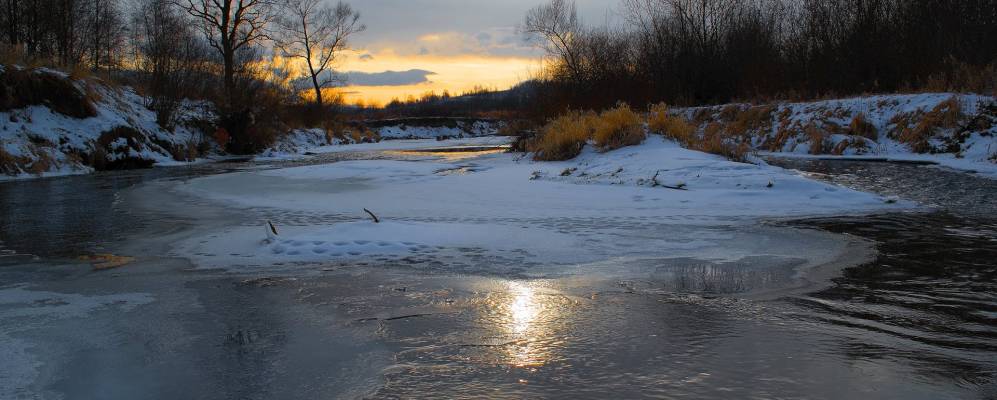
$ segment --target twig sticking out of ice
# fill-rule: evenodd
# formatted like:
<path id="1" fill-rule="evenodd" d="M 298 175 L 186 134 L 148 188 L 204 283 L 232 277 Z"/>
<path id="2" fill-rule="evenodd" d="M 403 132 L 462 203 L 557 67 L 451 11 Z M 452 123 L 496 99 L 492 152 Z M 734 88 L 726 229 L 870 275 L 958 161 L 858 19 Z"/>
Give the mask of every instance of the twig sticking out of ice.
<path id="1" fill-rule="evenodd" d="M 266 223 L 265 228 L 268 242 L 272 242 L 276 240 L 276 239 L 279 234 L 275 226 L 271 221 L 267 220 Z"/>
<path id="2" fill-rule="evenodd" d="M 370 215 L 375 223 L 379 223 L 380 222 L 378 218 L 375 214 L 368 210 L 369 209 L 364 208 L 363 211 Z"/>

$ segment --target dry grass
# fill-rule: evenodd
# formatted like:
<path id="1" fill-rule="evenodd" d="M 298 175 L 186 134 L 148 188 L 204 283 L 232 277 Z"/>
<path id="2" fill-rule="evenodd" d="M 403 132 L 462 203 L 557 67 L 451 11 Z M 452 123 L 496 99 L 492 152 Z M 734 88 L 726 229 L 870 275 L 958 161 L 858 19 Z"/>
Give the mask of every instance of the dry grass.
<path id="1" fill-rule="evenodd" d="M 704 129 L 702 140 L 696 140 L 688 145 L 688 148 L 695 150 L 722 156 L 732 161 L 739 162 L 747 162 L 747 156 L 751 149 L 749 144 L 743 140 L 739 142 L 737 138 L 731 137 L 725 129 L 725 124 L 718 122 L 711 122 Z"/>
<path id="2" fill-rule="evenodd" d="M 36 153 L 37 159 L 25 168 L 25 171 L 32 174 L 40 175 L 50 170 L 54 163 L 54 162 L 49 153 L 45 151 L 37 151 Z"/>
<path id="3" fill-rule="evenodd" d="M 729 138 L 725 138 L 718 135 L 707 137 L 691 146 L 692 149 L 722 156 L 731 161 L 740 162 L 747 162 L 747 156 L 751 149 L 747 142 L 737 143 Z"/>
<path id="4" fill-rule="evenodd" d="M 355 143 L 375 143 L 381 141 L 379 133 L 366 127 L 358 127 L 349 129 L 348 134 L 350 139 Z"/>
<path id="5" fill-rule="evenodd" d="M 647 137 L 640 116 L 625 104 L 621 104 L 614 108 L 603 111 L 595 122 L 592 137 L 594 143 L 600 151 L 607 151 L 627 146 L 640 144 Z"/>
<path id="6" fill-rule="evenodd" d="M 984 66 L 976 66 L 963 63 L 955 63 L 954 68 L 947 73 L 934 74 L 927 79 L 922 89 L 927 92 L 952 92 L 986 94 L 997 95 L 997 64 L 992 63 Z"/>
<path id="7" fill-rule="evenodd" d="M 21 166 L 25 164 L 25 159 L 22 157 L 17 157 L 6 151 L 2 145 L 0 145 L 0 173 L 8 175 L 16 175 L 22 171 Z"/>
<path id="8" fill-rule="evenodd" d="M 804 127 L 804 132 L 807 136 L 810 144 L 809 153 L 815 155 L 831 153 L 832 147 L 831 149 L 830 135 L 829 133 L 812 122 Z"/>
<path id="9" fill-rule="evenodd" d="M 536 129 L 536 124 L 529 120 L 523 119 L 509 119 L 499 129 L 497 133 L 498 136 L 520 136 L 528 133 Z"/>
<path id="10" fill-rule="evenodd" d="M 767 136 L 761 146 L 767 150 L 775 152 L 780 151 L 784 148 L 790 137 L 795 136 L 799 129 L 798 124 L 795 123 L 791 125 L 789 118 L 782 118 L 780 115 L 780 123 L 775 136 Z"/>
<path id="11" fill-rule="evenodd" d="M 675 140 L 682 144 L 687 146 L 695 140 L 695 134 L 696 128 L 683 117 L 675 115 L 670 115 L 666 104 L 660 103 L 651 107 L 648 122 L 649 129 L 654 132 Z"/>
<path id="12" fill-rule="evenodd" d="M 776 110 L 776 106 L 767 105 L 750 107 L 745 109 L 735 108 L 726 127 L 727 132 L 729 136 L 736 136 L 747 137 L 753 134 L 764 134 L 771 128 L 773 121 L 773 114 Z M 731 108 L 729 105 L 724 112 Z"/>
<path id="13" fill-rule="evenodd" d="M 578 155 L 593 132 L 594 122 L 598 117 L 591 113 L 570 112 L 548 122 L 541 130 L 538 137 L 527 145 L 527 149 L 534 154 L 534 160 L 541 161 L 558 161 L 572 159 Z"/>
<path id="14" fill-rule="evenodd" d="M 878 132 L 876 128 L 872 123 L 868 122 L 864 114 L 860 113 L 852 117 L 848 130 L 850 135 L 860 136 L 873 141 L 878 141 Z"/>
<path id="15" fill-rule="evenodd" d="M 892 137 L 902 143 L 909 145 L 914 152 L 925 153 L 933 150 L 930 140 L 943 130 L 956 128 L 963 116 L 961 106 L 957 97 L 954 96 L 940 103 L 928 112 L 905 113 L 896 115 L 890 122 L 894 124 L 894 128 L 891 132 Z"/>
<path id="16" fill-rule="evenodd" d="M 719 115 L 720 119 L 725 122 L 731 122 L 735 120 L 737 116 L 741 111 L 741 107 L 736 104 L 730 104 L 725 106 L 720 110 Z"/>

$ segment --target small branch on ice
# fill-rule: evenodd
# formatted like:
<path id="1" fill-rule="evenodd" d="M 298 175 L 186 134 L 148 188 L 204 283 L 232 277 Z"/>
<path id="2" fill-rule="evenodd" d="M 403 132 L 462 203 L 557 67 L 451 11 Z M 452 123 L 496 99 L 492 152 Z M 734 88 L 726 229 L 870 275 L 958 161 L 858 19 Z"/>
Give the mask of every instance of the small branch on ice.
<path id="1" fill-rule="evenodd" d="M 659 169 L 651 179 L 652 187 L 656 187 L 660 186 L 666 188 L 676 190 L 687 190 L 685 183 L 680 183 L 677 185 L 673 186 L 661 184 L 657 179 L 660 173 Z"/>
<path id="2" fill-rule="evenodd" d="M 363 211 L 370 215 L 375 223 L 379 223 L 380 222 L 378 218 L 375 214 L 368 210 L 369 209 L 364 208 Z"/>

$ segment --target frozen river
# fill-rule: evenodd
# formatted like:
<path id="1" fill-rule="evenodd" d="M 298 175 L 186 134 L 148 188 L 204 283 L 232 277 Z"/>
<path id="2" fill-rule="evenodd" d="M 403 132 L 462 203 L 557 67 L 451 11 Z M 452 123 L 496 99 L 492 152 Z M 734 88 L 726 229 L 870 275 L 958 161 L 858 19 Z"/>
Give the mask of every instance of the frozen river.
<path id="1" fill-rule="evenodd" d="M 488 195 L 444 208 L 427 203 L 407 212 L 404 194 L 418 199 L 423 193 L 401 188 L 399 197 L 381 196 L 375 208 L 393 231 L 369 233 L 365 214 L 327 210 L 301 198 L 317 194 L 349 203 L 354 192 L 433 185 L 419 176 L 371 190 L 369 180 L 280 179 L 281 167 L 349 160 L 411 158 L 411 154 L 339 152 L 287 164 L 223 164 L 181 169 L 158 169 L 0 184 L 0 398 L 204 399 L 395 398 L 891 398 L 898 399 L 989 398 L 997 394 L 997 242 L 992 200 L 997 188 L 991 181 L 922 166 L 857 163 L 796 162 L 788 166 L 819 173 L 823 179 L 933 205 L 935 209 L 861 216 L 754 219 L 727 214 L 664 219 L 651 196 L 627 193 L 628 211 L 589 213 L 573 202 L 550 212 L 526 212 L 513 196 L 494 207 L 470 208 L 467 203 L 491 201 Z M 79 257 L 105 253 L 135 258 L 123 267 L 97 271 Z M 292 239 L 262 245 L 266 219 Z M 936 184 L 911 189 L 905 180 L 882 178 L 916 174 Z M 375 237 L 337 245 L 341 235 Z M 248 205 L 229 200 L 256 195 L 264 199 Z M 455 172 L 489 171 L 485 162 Z M 960 192 L 945 188 L 957 181 Z"/>

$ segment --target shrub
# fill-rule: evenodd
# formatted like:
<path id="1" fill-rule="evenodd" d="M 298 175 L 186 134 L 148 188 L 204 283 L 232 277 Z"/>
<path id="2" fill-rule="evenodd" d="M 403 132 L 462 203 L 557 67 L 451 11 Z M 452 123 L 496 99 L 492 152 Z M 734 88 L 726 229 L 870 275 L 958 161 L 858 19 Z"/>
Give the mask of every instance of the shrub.
<path id="1" fill-rule="evenodd" d="M 595 144 L 601 151 L 607 151 L 627 146 L 640 144 L 646 136 L 641 119 L 638 114 L 632 111 L 628 105 L 620 103 L 616 108 L 609 109 L 602 112 L 594 126 L 592 137 Z"/>
<path id="2" fill-rule="evenodd" d="M 687 146 L 695 140 L 695 127 L 684 118 L 680 116 L 668 114 L 666 103 L 660 103 L 651 107 L 648 122 L 649 129 L 654 132 L 675 140 L 683 145 Z"/>
<path id="3" fill-rule="evenodd" d="M 878 133 L 876 127 L 871 123 L 867 121 L 865 115 L 860 113 L 853 117 L 849 125 L 849 134 L 866 138 L 873 141 L 878 141 Z"/>
<path id="4" fill-rule="evenodd" d="M 151 167 L 154 161 L 136 156 L 133 152 L 137 153 L 143 151 L 146 147 L 146 138 L 133 128 L 126 126 L 118 126 L 100 134 L 96 142 L 96 147 L 89 160 L 92 167 L 98 170 L 110 170 L 144 168 Z M 124 147 L 120 146 L 124 139 Z"/>
<path id="5" fill-rule="evenodd" d="M 220 125 L 228 135 L 229 139 L 226 144 L 226 150 L 233 154 L 254 154 L 271 147 L 283 129 L 274 119 L 274 113 L 265 108 L 261 108 L 259 113 L 251 109 L 247 108 L 241 111 L 233 112 L 224 115 L 220 120 Z"/>
<path id="6" fill-rule="evenodd" d="M 534 153 L 533 159 L 539 161 L 556 161 L 567 160 L 575 157 L 579 154 L 592 133 L 595 116 L 589 113 L 570 112 L 548 122 L 541 130 L 538 136 L 527 147 L 529 151 Z"/>
<path id="7" fill-rule="evenodd" d="M 85 90 L 79 88 L 73 80 L 62 74 L 43 70 L 33 70 L 8 68 L 0 74 L 0 111 L 26 107 L 34 105 L 43 105 L 58 113 L 75 118 L 85 118 L 96 116 L 96 109 Z"/>

